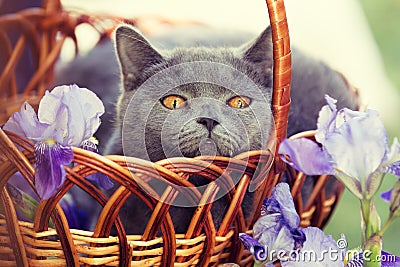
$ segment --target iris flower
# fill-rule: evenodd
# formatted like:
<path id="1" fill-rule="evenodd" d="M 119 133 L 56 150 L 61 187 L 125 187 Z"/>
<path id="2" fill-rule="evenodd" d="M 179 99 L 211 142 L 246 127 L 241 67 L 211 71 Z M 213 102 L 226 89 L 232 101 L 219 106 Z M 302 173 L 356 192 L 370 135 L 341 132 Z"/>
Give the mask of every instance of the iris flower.
<path id="1" fill-rule="evenodd" d="M 243 244 L 252 254 L 256 262 L 254 266 L 265 266 L 272 267 L 274 261 L 279 260 L 282 267 L 287 267 L 325 266 L 334 267 L 362 267 L 364 260 L 362 251 L 347 255 L 345 238 L 343 234 L 339 242 L 335 241 L 331 236 L 327 236 L 321 229 L 315 227 L 299 228 L 299 217 L 295 209 L 289 187 L 286 183 L 279 183 L 273 190 L 271 198 L 267 198 L 263 204 L 260 217 L 255 224 L 253 230 L 253 237 L 244 233 L 240 233 L 239 237 Z M 381 266 L 400 266 L 400 258 L 382 251 L 382 259 Z"/>
<path id="2" fill-rule="evenodd" d="M 320 265 L 313 266 L 343 266 L 344 253 L 338 247 L 336 241 L 333 240 L 331 236 L 326 236 L 320 229 L 313 227 L 304 228 L 299 228 L 300 219 L 295 209 L 289 186 L 285 183 L 279 183 L 273 190 L 271 197 L 264 200 L 261 211 L 261 216 L 254 225 L 253 232 L 253 237 L 243 233 L 239 234 L 240 239 L 244 245 L 253 255 L 258 266 L 274 266 L 269 264 L 279 259 L 282 266 L 312 266 L 315 262 Z M 318 253 L 325 251 L 334 250 L 339 251 L 341 256 L 340 261 L 331 261 L 328 257 L 321 260 Z M 309 261 L 305 254 L 313 250 L 318 257 L 315 261 Z"/>
<path id="3" fill-rule="evenodd" d="M 327 104 L 320 110 L 315 137 L 317 143 L 305 138 L 291 140 L 287 139 L 282 142 L 278 153 L 289 157 L 282 157 L 285 162 L 308 175 L 332 174 L 342 181 L 349 190 L 360 199 L 371 199 L 378 189 L 385 173 L 391 173 L 400 177 L 399 161 L 400 157 L 400 145 L 396 138 L 389 149 L 387 133 L 377 111 L 369 110 L 363 112 L 355 111 L 345 108 L 338 111 L 336 107 L 336 100 L 326 95 Z"/>
<path id="4" fill-rule="evenodd" d="M 305 236 L 301 229 L 298 228 L 300 219 L 295 209 L 293 200 L 291 196 L 288 184 L 284 183 L 280 183 L 273 189 L 271 197 L 264 200 L 261 212 L 261 217 L 258 219 L 253 228 L 253 237 L 252 237 L 242 232 L 239 236 L 245 247 L 253 254 L 256 262 L 270 263 L 278 259 L 277 256 L 282 257 L 288 255 L 277 255 L 277 252 L 281 251 L 285 251 L 289 252 L 300 248 L 305 240 Z"/>
<path id="5" fill-rule="evenodd" d="M 38 116 L 32 108 L 26 101 L 22 106 L 19 112 L 13 114 L 4 126 L 4 129 L 18 134 L 34 142 L 36 147 L 34 147 L 36 160 L 35 171 L 35 183 L 39 196 L 43 199 L 48 199 L 53 195 L 65 180 L 65 176 L 64 165 L 72 163 L 73 157 L 71 146 L 78 147 L 84 145 L 93 135 L 101 124 L 100 117 L 104 112 L 104 106 L 100 99 L 92 92 L 85 88 L 80 88 L 76 85 L 64 86 L 55 87 L 51 92 L 47 91 L 39 103 Z M 100 176 L 100 179 L 108 179 L 108 177 Z M 104 181 L 98 181 L 98 185 L 104 183 Z"/>

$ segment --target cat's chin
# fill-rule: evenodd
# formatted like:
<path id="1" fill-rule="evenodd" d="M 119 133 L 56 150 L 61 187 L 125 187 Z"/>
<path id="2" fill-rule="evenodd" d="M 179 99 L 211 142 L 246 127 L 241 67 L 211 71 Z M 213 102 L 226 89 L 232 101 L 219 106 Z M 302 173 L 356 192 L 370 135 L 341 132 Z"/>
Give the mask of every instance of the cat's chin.
<path id="1" fill-rule="evenodd" d="M 199 149 L 194 150 L 196 151 L 184 152 L 181 151 L 183 156 L 185 157 L 192 158 L 200 156 L 213 156 L 211 157 L 219 156 L 228 157 L 232 157 L 233 153 L 231 152 L 222 153 L 218 150 L 214 152 L 212 151 L 208 153 L 206 152 L 208 151 L 202 151 Z"/>
<path id="2" fill-rule="evenodd" d="M 186 143 L 181 147 L 186 147 L 186 148 L 190 147 L 192 149 L 181 149 L 180 151 L 184 157 L 210 156 L 220 156 L 231 157 L 236 154 L 231 143 L 222 143 L 219 139 L 215 139 L 210 137 L 206 137 L 201 139 L 201 141 L 193 140 L 192 146 L 190 146 Z"/>

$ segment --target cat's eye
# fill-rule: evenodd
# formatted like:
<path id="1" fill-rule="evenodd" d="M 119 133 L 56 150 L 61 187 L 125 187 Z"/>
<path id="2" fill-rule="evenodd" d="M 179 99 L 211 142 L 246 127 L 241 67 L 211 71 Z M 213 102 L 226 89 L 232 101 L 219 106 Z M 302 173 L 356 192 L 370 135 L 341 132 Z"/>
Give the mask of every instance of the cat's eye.
<path id="1" fill-rule="evenodd" d="M 186 106 L 186 100 L 184 97 L 177 95 L 170 95 L 161 99 L 161 103 L 167 108 L 172 110 L 174 109 L 178 109 L 183 107 Z"/>
<path id="2" fill-rule="evenodd" d="M 244 96 L 234 96 L 227 101 L 227 105 L 231 106 L 230 107 L 239 109 L 244 108 L 250 105 L 251 101 L 252 100 L 248 97 Z"/>

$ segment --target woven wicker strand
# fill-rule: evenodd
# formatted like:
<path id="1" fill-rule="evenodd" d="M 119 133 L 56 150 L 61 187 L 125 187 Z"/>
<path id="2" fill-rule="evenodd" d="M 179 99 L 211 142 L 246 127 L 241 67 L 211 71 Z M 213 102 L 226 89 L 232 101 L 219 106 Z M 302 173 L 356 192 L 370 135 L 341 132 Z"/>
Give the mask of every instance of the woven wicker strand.
<path id="1" fill-rule="evenodd" d="M 272 107 L 272 111 L 275 119 L 276 135 L 278 141 L 277 146 L 286 136 L 290 103 L 291 64 L 291 56 L 289 32 L 285 9 L 283 0 L 266 0 L 270 21 L 272 31 L 274 64 L 273 69 L 273 84 Z M 279 157 L 277 157 L 275 162 L 280 165 L 276 167 L 276 172 L 279 172 L 283 170 L 283 165 L 279 163 Z"/>
<path id="2" fill-rule="evenodd" d="M 254 213 L 252 221 L 249 221 L 248 226 L 251 227 L 259 216 L 263 199 L 271 194 L 273 186 L 280 180 L 286 165 L 282 162 L 277 154 L 278 148 L 281 141 L 286 138 L 290 103 L 291 64 L 291 56 L 289 32 L 287 21 L 285 8 L 283 0 L 266 0 L 272 33 L 273 51 L 273 85 L 272 104 L 271 106 L 275 124 L 276 141 L 275 158 L 273 169 L 268 176 L 269 185 L 258 189 L 259 193 L 257 194 L 260 198 L 256 202 Z"/>

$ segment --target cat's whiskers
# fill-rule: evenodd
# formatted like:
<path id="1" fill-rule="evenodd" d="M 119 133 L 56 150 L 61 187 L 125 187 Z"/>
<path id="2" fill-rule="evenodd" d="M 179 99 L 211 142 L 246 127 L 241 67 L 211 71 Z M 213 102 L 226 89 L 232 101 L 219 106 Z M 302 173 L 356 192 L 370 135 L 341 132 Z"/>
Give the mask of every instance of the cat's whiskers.
<path id="1" fill-rule="evenodd" d="M 200 138 L 192 138 L 185 142 L 181 142 L 181 140 L 180 139 L 179 149 L 183 151 L 189 151 L 190 149 L 190 152 L 197 150 L 199 148 Z"/>
<path id="2" fill-rule="evenodd" d="M 173 157 L 180 156 L 184 155 L 180 152 L 181 149 L 178 144 L 177 146 L 176 146 L 169 150 L 164 148 L 165 147 L 162 147 L 155 151 L 159 151 L 164 153 L 167 157 Z M 175 153 L 178 152 L 180 153 Z"/>
<path id="3" fill-rule="evenodd" d="M 193 130 L 194 131 L 180 131 L 179 136 L 179 140 L 181 140 L 189 136 L 190 136 L 190 137 L 194 135 L 197 131 Z"/>
<path id="4" fill-rule="evenodd" d="M 198 143 L 203 139 L 207 137 L 206 135 L 195 135 L 195 133 L 194 133 L 190 135 L 186 135 L 185 137 L 179 138 L 179 145 L 182 145 L 186 143 L 191 143 L 196 142 Z"/>
<path id="5" fill-rule="evenodd" d="M 217 139 L 219 144 L 224 146 L 226 147 L 230 147 L 231 149 L 229 150 L 235 151 L 240 148 L 240 143 L 245 143 L 243 142 L 238 142 L 237 139 L 240 139 L 238 135 L 234 135 L 231 133 L 226 134 L 216 132 L 218 133 L 213 133 L 214 138 Z"/>
<path id="6" fill-rule="evenodd" d="M 239 143 L 244 143 L 248 142 L 248 137 L 246 141 L 246 139 L 247 135 L 244 135 L 238 134 L 233 131 L 227 131 L 227 136 L 231 137 L 229 139 L 229 140 L 233 140 L 236 144 L 238 147 L 239 145 Z M 226 136 L 225 134 L 221 134 L 215 133 L 217 134 L 219 138 L 225 138 Z"/>

